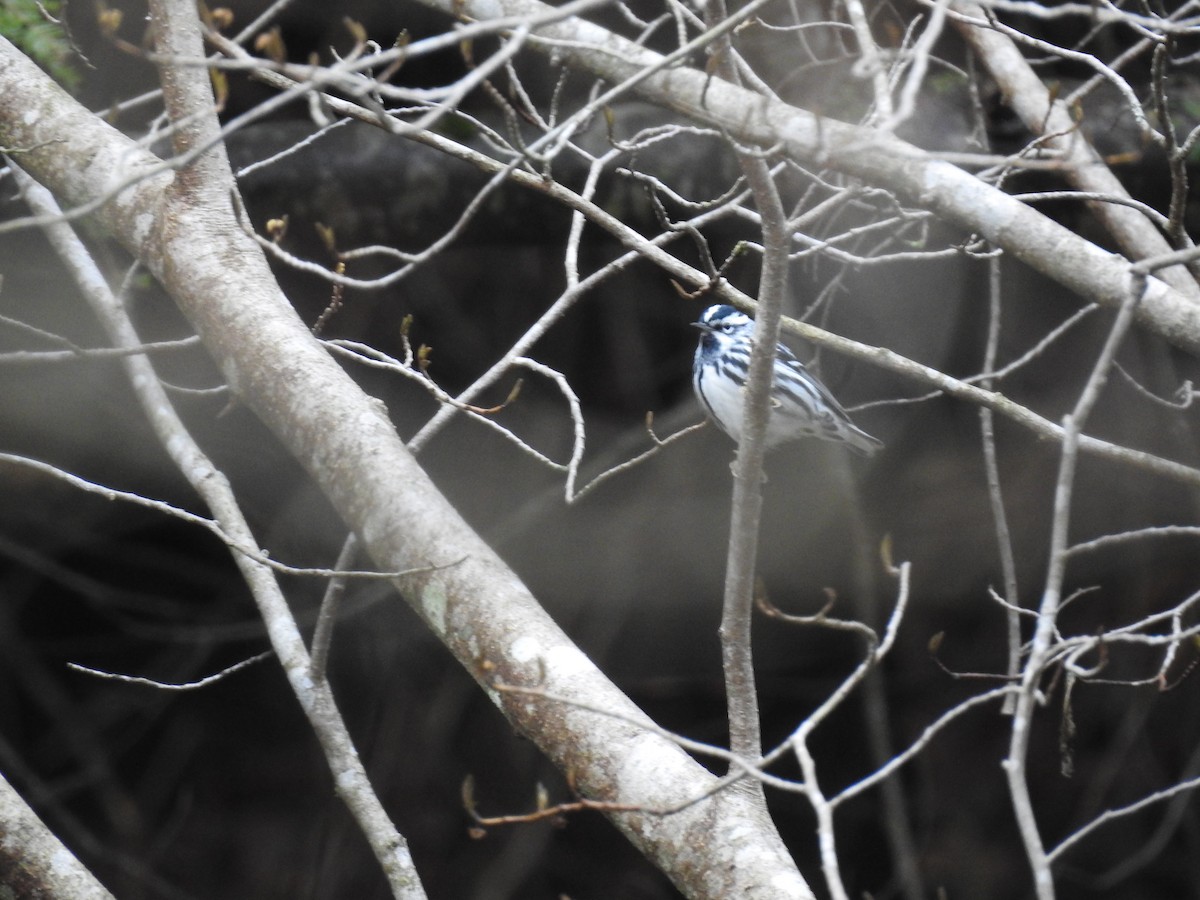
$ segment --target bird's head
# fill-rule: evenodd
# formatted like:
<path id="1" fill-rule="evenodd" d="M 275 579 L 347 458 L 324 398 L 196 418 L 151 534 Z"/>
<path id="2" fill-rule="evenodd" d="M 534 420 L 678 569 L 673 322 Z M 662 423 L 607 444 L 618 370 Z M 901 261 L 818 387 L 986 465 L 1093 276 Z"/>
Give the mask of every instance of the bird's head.
<path id="1" fill-rule="evenodd" d="M 697 321 L 692 324 L 706 334 L 733 336 L 753 329 L 753 320 L 730 305 L 714 305 L 706 309 Z"/>

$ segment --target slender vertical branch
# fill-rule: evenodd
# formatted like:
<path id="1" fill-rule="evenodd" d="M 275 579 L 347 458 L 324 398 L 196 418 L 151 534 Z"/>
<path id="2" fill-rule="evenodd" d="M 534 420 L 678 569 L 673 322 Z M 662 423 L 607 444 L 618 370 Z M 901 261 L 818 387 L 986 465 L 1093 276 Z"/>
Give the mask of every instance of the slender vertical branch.
<path id="1" fill-rule="evenodd" d="M 890 122 L 894 115 L 888 72 L 880 49 L 873 36 L 869 19 L 861 0 L 845 0 L 845 9 L 859 46 L 860 64 L 863 69 L 862 75 L 871 79 L 874 96 L 874 109 L 868 121 Z"/>
<path id="2" fill-rule="evenodd" d="M 762 504 L 763 461 L 773 373 L 784 299 L 787 293 L 789 233 L 787 215 L 768 166 L 760 154 L 739 150 L 737 155 L 762 221 L 763 257 L 758 296 L 755 333 L 743 403 L 743 427 L 733 468 L 734 480 L 722 619 L 720 630 L 727 699 L 731 750 L 746 760 L 761 758 L 761 735 L 751 636 L 754 582 Z M 734 84 L 740 83 L 729 38 L 725 35 L 709 47 L 716 72 Z M 707 23 L 711 29 L 728 15 L 722 0 L 706 5 Z M 754 792 L 763 805 L 761 782 L 746 780 L 740 783 L 742 789 Z"/>
<path id="3" fill-rule="evenodd" d="M 776 347 L 780 329 L 783 302 L 787 289 L 787 216 L 765 162 L 757 157 L 742 157 L 742 167 L 762 215 L 764 253 L 758 293 L 756 335 L 752 351 L 744 403 L 744 427 L 735 463 L 731 521 L 721 633 L 729 709 L 731 750 L 746 759 L 756 759 L 762 752 L 751 640 L 754 581 L 762 503 L 763 459 Z M 762 791 L 760 782 L 749 782 L 757 790 Z"/>
<path id="4" fill-rule="evenodd" d="M 1171 195 L 1168 210 L 1168 221 L 1164 230 L 1176 248 L 1183 249 L 1192 246 L 1185 228 L 1185 215 L 1188 197 L 1187 153 L 1180 147 L 1167 93 L 1166 83 L 1168 78 L 1172 44 L 1168 37 L 1154 49 L 1152 60 L 1152 94 L 1154 107 L 1164 138 L 1164 149 L 1168 159 L 1171 181 Z"/>
<path id="5" fill-rule="evenodd" d="M 1037 823 L 1027 778 L 1027 761 L 1034 709 L 1042 699 L 1040 684 L 1054 646 L 1068 555 L 1068 539 L 1071 505 L 1081 433 L 1105 383 L 1117 351 L 1132 322 L 1136 308 L 1146 287 L 1146 276 L 1135 273 L 1131 278 L 1126 299 L 1118 312 L 1105 343 L 1075 406 L 1063 419 L 1064 434 L 1054 500 L 1049 564 L 1046 582 L 1013 716 L 1008 755 L 1003 764 L 1008 779 L 1010 796 L 1027 857 L 1033 870 L 1036 894 L 1039 900 L 1054 900 L 1055 890 L 1050 865 Z"/>
<path id="6" fill-rule="evenodd" d="M 334 629 L 348 580 L 343 575 L 335 575 L 328 583 L 320 606 L 311 645 L 311 675 L 314 681 L 325 681 L 327 674 L 328 659 Z M 359 544 L 356 534 L 350 533 L 344 542 L 334 566 L 338 572 L 352 568 L 359 553 Z"/>
<path id="7" fill-rule="evenodd" d="M 909 52 L 909 70 L 894 113 L 890 118 L 882 121 L 879 127 L 885 131 L 893 131 L 912 116 L 915 112 L 918 96 L 925 79 L 934 48 L 943 30 L 950 0 L 935 0 L 932 4 L 932 11 L 924 28 Z"/>
<path id="8" fill-rule="evenodd" d="M 1002 573 L 1005 600 L 1008 605 L 1007 616 L 1007 634 L 1008 650 L 1007 673 L 1010 678 L 1016 679 L 1020 673 L 1021 651 L 1021 620 L 1015 560 L 1001 486 L 994 428 L 994 413 L 990 408 L 980 407 L 981 430 L 985 467 L 985 475 Z M 986 376 L 979 386 L 990 392 L 995 385 L 991 374 L 995 369 L 998 350 L 1002 307 L 1001 292 L 1001 256 L 992 256 L 988 263 L 989 322 L 983 367 Z M 1011 693 L 1005 697 L 1002 709 L 1004 714 L 1011 715 L 1015 708 L 1015 696 Z"/>
<path id="9" fill-rule="evenodd" d="M 193 4 L 171 0 L 154 0 L 150 5 L 157 51 L 164 61 L 159 68 L 165 108 L 172 122 L 171 137 L 176 155 L 184 156 L 201 148 L 209 148 L 176 174 L 176 188 L 193 196 L 203 196 L 211 200 L 221 197 L 225 201 L 234 182 L 224 143 L 220 140 L 221 130 L 211 83 L 206 70 L 192 66 L 172 64 L 171 60 L 198 59 L 204 56 L 196 9 Z"/>
<path id="10" fill-rule="evenodd" d="M 831 897 L 835 900 L 849 900 L 849 895 L 842 878 L 834 828 L 834 812 L 839 800 L 828 798 L 819 783 L 817 766 L 809 741 L 816 728 L 845 703 L 851 692 L 876 669 L 893 647 L 909 599 L 911 580 L 911 564 L 906 562 L 889 570 L 898 582 L 896 601 L 881 639 L 872 628 L 857 622 L 842 622 L 839 627 L 858 633 L 866 639 L 866 651 L 862 660 L 834 691 L 797 727 L 784 746 L 790 747 L 801 769 L 802 790 L 812 807 L 817 819 L 818 846 L 822 868 Z M 815 621 L 821 621 L 824 616 L 818 616 Z"/>

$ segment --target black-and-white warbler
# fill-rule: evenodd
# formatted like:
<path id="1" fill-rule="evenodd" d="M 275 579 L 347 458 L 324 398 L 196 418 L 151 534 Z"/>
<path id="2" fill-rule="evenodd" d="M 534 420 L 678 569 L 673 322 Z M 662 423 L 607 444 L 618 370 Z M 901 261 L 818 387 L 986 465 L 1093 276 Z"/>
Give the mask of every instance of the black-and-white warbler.
<path id="1" fill-rule="evenodd" d="M 746 383 L 755 324 L 751 318 L 728 305 L 714 305 L 705 310 L 694 326 L 702 331 L 694 359 L 693 384 L 697 396 L 710 419 L 735 440 L 740 440 L 743 417 L 743 388 Z M 869 456 L 881 447 L 882 443 L 853 424 L 845 411 L 824 385 L 814 377 L 786 346 L 777 344 L 770 414 L 765 439 L 767 449 L 809 436 L 843 443 L 859 454 Z"/>

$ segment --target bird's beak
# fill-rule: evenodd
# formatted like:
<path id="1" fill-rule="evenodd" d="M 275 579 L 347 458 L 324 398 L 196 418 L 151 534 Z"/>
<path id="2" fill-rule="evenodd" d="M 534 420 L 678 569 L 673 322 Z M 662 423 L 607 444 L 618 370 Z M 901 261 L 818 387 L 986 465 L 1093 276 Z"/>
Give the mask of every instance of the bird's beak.
<path id="1" fill-rule="evenodd" d="M 706 323 L 697 321 L 690 323 L 691 326 L 707 332 L 711 332 L 712 330 L 711 326 Z"/>

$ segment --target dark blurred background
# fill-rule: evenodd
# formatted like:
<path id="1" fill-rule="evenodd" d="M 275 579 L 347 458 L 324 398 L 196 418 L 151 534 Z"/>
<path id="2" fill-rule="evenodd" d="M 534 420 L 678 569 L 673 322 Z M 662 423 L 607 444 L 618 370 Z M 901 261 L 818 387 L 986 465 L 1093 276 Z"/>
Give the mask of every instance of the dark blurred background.
<path id="1" fill-rule="evenodd" d="M 201 691 L 170 692 L 98 679 L 67 669 L 68 662 L 175 682 L 193 680 L 265 650 L 268 642 L 226 549 L 207 534 L 146 510 L 88 495 L 16 465 L 0 469 L 0 770 L 119 898 L 384 898 L 387 885 L 335 794 L 321 754 L 277 666 L 269 659 Z M 788 612 L 816 612 L 834 591 L 836 614 L 882 625 L 897 590 L 879 560 L 883 537 L 913 568 L 912 597 L 896 648 L 880 672 L 817 732 L 815 748 L 827 794 L 865 776 L 890 752 L 867 722 L 884 722 L 893 753 L 954 704 L 1000 682 L 954 678 L 930 655 L 929 640 L 941 633 L 940 662 L 955 672 L 1002 673 L 1006 662 L 1005 615 L 986 593 L 1002 581 L 986 492 L 977 409 L 941 397 L 853 413 L 887 448 L 869 463 L 810 441 L 770 457 L 760 570 L 772 602 Z M 458 509 L 510 563 L 582 649 L 661 725 L 718 745 L 726 739 L 718 635 L 733 444 L 709 427 L 568 507 L 561 478 L 492 432 L 460 417 L 431 443 L 421 461 Z M 332 684 L 367 768 L 434 898 L 670 898 L 675 890 L 597 814 L 472 834 L 459 790 L 469 775 L 484 815 L 532 810 L 540 783 L 554 801 L 571 798 L 566 780 L 511 728 L 390 587 L 354 586 L 332 650 Z M 507 185 L 447 251 L 394 287 L 349 292 L 323 333 L 401 353 L 400 322 L 410 314 L 412 342 L 432 347 L 432 376 L 457 392 L 510 346 L 562 290 L 567 213 L 532 192 Z M 589 476 L 645 449 L 645 413 L 662 436 L 701 418 L 688 383 L 700 301 L 681 300 L 664 273 L 642 262 L 590 292 L 548 335 L 534 355 L 567 375 L 587 414 Z M 418 248 L 448 229 L 484 178 L 465 165 L 354 124 L 241 183 L 254 224 L 288 215 L 287 250 L 329 264 L 316 224 L 333 227 L 340 249 L 372 243 Z M 1064 750 L 1062 686 L 1039 717 L 1029 763 L 1040 827 L 1051 845 L 1099 813 L 1200 772 L 1195 680 L 1170 690 L 1079 684 L 1070 699 L 1076 733 Z M 1007 754 L 1008 721 L 990 706 L 955 723 L 898 775 L 927 896 L 1006 899 L 1033 895 L 999 761 Z M 48 365 L 0 364 L 0 450 L 45 460 L 90 480 L 205 512 L 153 440 L 116 362 L 85 360 Z M 987 262 L 960 256 L 858 267 L 818 261 L 795 267 L 791 313 L 802 313 L 834 277 L 841 288 L 815 315 L 825 327 L 964 377 L 979 372 L 986 331 Z M 345 534 L 340 522 L 262 425 L 221 392 L 176 392 L 177 405 L 205 449 L 230 477 L 263 548 L 296 565 L 332 565 Z M 1061 897 L 1200 897 L 1200 821 L 1193 806 L 1163 804 L 1102 828 L 1056 866 Z M 1071 564 L 1068 589 L 1095 588 L 1062 614 L 1063 630 L 1090 634 L 1174 605 L 1200 586 L 1193 542 L 1177 539 L 1122 546 Z M 755 636 L 766 742 L 779 741 L 835 688 L 863 651 L 854 636 L 760 620 Z M 1044 577 L 1057 449 L 998 419 L 1000 467 L 1024 604 L 1034 606 Z M 1083 458 L 1071 528 L 1075 538 L 1196 519 L 1196 492 L 1130 468 Z M 2 313 L 88 347 L 103 345 L 100 331 L 38 232 L 2 237 Z M 279 20 L 290 58 L 347 47 L 344 13 L 386 45 L 404 28 L 417 38 L 447 25 L 421 7 L 361 1 L 330 14 L 320 3 L 295 2 Z M 1112 379 L 1088 433 L 1188 463 L 1198 458 L 1194 415 L 1153 404 L 1121 377 Z M 1005 394 L 1056 420 L 1073 402 L 1111 321 L 1097 312 L 1001 386 Z M 851 896 L 902 897 L 889 849 L 880 790 L 871 790 L 839 811 L 839 850 Z M 1001 361 L 1017 357 L 1078 308 L 1081 300 L 1018 266 L 1005 263 Z M 77 95 L 95 110 L 154 86 L 153 69 L 99 37 L 92 7 L 77 5 L 67 19 L 95 71 L 78 64 Z M 698 138 L 638 156 L 637 165 L 696 196 L 717 196 L 736 175 L 734 160 L 715 140 Z M 555 460 L 569 457 L 572 433 L 566 405 L 551 384 L 527 377 L 519 400 L 497 418 Z M 826 352 L 815 359 L 823 379 L 847 406 L 919 396 L 924 387 Z M 1162 397 L 1196 374 L 1196 362 L 1150 336 L 1134 332 L 1120 354 L 1127 372 Z M 785 82 L 797 103 L 843 110 L 867 90 L 837 55 Z M 236 167 L 264 157 L 313 132 L 304 108 L 291 108 L 234 136 L 229 148 Z M 927 97 L 907 136 L 941 148 L 964 140 L 968 112 L 953 87 Z M 437 409 L 428 396 L 405 381 L 351 369 L 409 437 Z M 772 792 L 770 802 L 786 841 L 821 896 L 813 819 L 800 797 Z M 156 285 L 139 281 L 130 304 L 146 340 L 191 333 Z M 598 199 L 648 234 L 659 227 L 643 191 L 630 178 L 609 174 Z M 165 381 L 186 389 L 218 388 L 220 376 L 200 348 L 156 359 Z M 1163 161 L 1141 147 L 1118 171 L 1140 198 L 1165 209 Z M 313 324 L 330 301 L 328 284 L 280 265 L 277 274 L 304 319 Z M 301 625 L 310 629 L 324 583 L 291 577 L 283 583 Z M 443 84 L 462 62 L 452 53 L 402 70 L 410 84 Z M 1146 677 L 1159 659 L 1125 649 L 1109 659 L 1106 679 Z M 1028 138 L 994 101 L 987 122 L 995 148 L 1019 147 Z M 705 233 L 718 262 L 753 231 L 732 222 Z M 86 225 L 84 236 L 117 282 L 129 260 Z M 659 115 L 633 102 L 615 109 L 615 130 L 624 137 Z M 232 78 L 229 116 L 269 96 L 263 88 Z M 590 228 L 583 253 L 586 271 L 621 251 Z M 53 345 L 4 323 L 0 353 Z M 753 294 L 758 268 L 752 254 L 730 267 L 729 279 Z M 1099 238 L 1077 205 L 1048 210 L 1089 237 Z M 119 34 L 140 43 L 141 11 L 129 7 Z M 1128 150 L 1121 128 L 1105 127 L 1106 153 Z M 540 88 L 554 80 L 533 61 L 521 73 Z M 1184 676 L 1199 654 L 1186 645 L 1171 674 Z M 116 119 L 134 133 L 151 113 L 137 109 Z M 561 158 L 555 176 L 577 185 L 581 170 Z M 930 247 L 964 240 L 931 224 Z M 1047 176 L 1022 176 L 1023 190 L 1055 185 Z M 259 8 L 234 6 L 239 26 Z M 22 214 L 9 191 L 3 217 Z M 962 59 L 951 35 L 940 52 Z M 485 402 L 503 400 L 508 379 Z M 588 137 L 603 146 L 603 122 Z"/>

